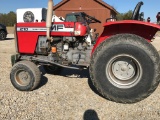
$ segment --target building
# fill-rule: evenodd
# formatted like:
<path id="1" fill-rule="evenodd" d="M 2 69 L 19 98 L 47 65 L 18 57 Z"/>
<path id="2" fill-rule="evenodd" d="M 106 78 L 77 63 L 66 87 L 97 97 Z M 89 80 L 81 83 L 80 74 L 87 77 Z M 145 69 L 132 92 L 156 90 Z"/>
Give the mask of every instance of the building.
<path id="1" fill-rule="evenodd" d="M 101 34 L 103 30 L 103 25 L 106 21 L 107 18 L 115 17 L 118 12 L 111 6 L 104 2 L 105 1 L 99 0 L 62 0 L 62 1 L 53 7 L 53 9 L 55 13 L 56 16 L 60 16 L 65 17 L 65 16 L 67 13 L 76 12 L 84 12 L 91 16 L 92 16 L 101 21 L 101 25 L 100 23 L 95 23 L 91 25 L 91 28 L 96 28 L 98 33 L 100 33 Z"/>

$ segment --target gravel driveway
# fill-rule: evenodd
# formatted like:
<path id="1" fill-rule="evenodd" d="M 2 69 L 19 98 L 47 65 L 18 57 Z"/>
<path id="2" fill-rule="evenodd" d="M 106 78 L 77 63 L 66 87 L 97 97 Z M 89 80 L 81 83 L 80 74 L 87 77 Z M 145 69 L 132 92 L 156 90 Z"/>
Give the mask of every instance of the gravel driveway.
<path id="1" fill-rule="evenodd" d="M 0 41 L 0 98 L 0 120 L 156 120 L 160 119 L 160 84 L 154 93 L 143 101 L 133 104 L 121 104 L 109 101 L 100 96 L 94 88 L 88 76 L 89 76 L 88 70 L 79 71 L 73 70 L 63 69 L 59 76 L 57 75 L 52 75 L 46 74 L 42 67 L 40 67 L 42 74 L 42 78 L 40 86 L 36 90 L 29 92 L 22 92 L 15 89 L 12 85 L 10 81 L 10 76 L 9 78 L 11 68 L 10 57 L 14 52 L 14 43 L 13 38 L 15 37 L 11 34 L 9 34 L 7 40 Z M 158 42 L 157 40 L 158 36 L 153 43 L 158 50 L 160 50 L 160 36 Z"/>

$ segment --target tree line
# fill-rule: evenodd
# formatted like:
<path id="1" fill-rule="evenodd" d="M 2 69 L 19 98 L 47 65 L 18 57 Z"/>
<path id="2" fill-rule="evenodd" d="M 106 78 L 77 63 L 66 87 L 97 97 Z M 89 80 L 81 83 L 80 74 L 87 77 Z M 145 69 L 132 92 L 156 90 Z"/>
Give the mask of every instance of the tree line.
<path id="1" fill-rule="evenodd" d="M 129 11 L 125 13 L 121 13 L 117 14 L 117 20 L 130 20 L 132 16 L 133 11 L 131 10 L 129 10 Z"/>
<path id="2" fill-rule="evenodd" d="M 14 26 L 14 25 L 16 22 L 16 13 L 12 11 L 10 11 L 10 12 L 6 14 L 7 13 L 0 13 L 0 23 L 5 25 L 8 26 Z"/>

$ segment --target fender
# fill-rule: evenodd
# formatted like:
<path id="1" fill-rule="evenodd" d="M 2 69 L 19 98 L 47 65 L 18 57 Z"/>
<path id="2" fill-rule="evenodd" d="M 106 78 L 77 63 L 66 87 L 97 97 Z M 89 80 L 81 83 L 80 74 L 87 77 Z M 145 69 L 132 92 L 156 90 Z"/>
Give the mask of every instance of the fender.
<path id="1" fill-rule="evenodd" d="M 104 30 L 103 32 L 99 37 L 96 42 L 96 44 L 95 44 L 93 49 L 92 52 L 93 53 L 100 43 L 107 39 L 108 38 L 114 35 L 124 33 L 135 34 L 144 38 L 148 41 L 150 42 L 153 37 L 158 30 L 160 30 L 160 26 L 156 24 L 146 22 L 142 21 L 132 20 L 124 20 L 124 21 L 108 22 L 104 24 Z"/>

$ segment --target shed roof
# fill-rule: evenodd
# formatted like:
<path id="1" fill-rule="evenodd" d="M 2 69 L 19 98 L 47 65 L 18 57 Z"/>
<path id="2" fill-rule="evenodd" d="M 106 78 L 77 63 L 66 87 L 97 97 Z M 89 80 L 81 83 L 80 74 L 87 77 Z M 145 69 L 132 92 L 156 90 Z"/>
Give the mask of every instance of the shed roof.
<path id="1" fill-rule="evenodd" d="M 116 11 L 114 7 L 111 6 L 102 0 L 92 0 L 95 1 L 105 7 L 115 12 L 116 13 L 118 13 L 118 11 Z M 60 7 L 66 3 L 70 1 L 71 0 L 63 0 L 57 4 L 54 6 L 53 5 L 53 10 L 55 10 Z"/>

